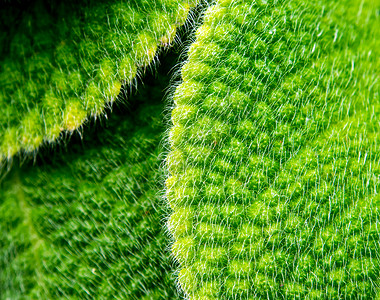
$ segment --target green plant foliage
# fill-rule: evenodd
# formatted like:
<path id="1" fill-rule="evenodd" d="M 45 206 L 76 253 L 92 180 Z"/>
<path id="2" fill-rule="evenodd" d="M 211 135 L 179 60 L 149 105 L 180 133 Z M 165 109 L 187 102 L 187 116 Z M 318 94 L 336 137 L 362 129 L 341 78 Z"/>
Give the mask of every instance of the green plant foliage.
<path id="1" fill-rule="evenodd" d="M 4 9 L 0 10 L 0 108 L 0 299 L 186 299 L 190 300 L 317 299 L 380 300 L 380 111 L 379 87 L 380 53 L 380 3 L 376 0 L 221 0 L 209 1 L 179 0 L 81 1 L 3 1 Z M 177 28 L 188 18 L 189 9 L 200 2 L 202 21 L 194 36 L 187 30 L 188 53 L 186 61 L 179 62 L 181 82 L 168 88 L 173 103 L 165 106 L 172 123 L 164 124 L 162 114 L 166 109 L 161 96 L 168 83 L 160 72 L 159 85 L 153 85 L 145 78 L 146 88 L 110 115 L 110 107 L 123 101 L 119 91 L 133 90 L 148 68 L 155 69 L 159 51 L 173 44 Z M 168 154 L 160 143 L 167 131 Z M 7 171 L 1 164 L 26 159 L 23 165 L 9 163 Z M 34 161 L 29 160 L 24 153 L 34 153 Z M 166 171 L 162 166 L 166 154 Z M 39 146 L 50 143 L 50 148 Z"/>
<path id="2" fill-rule="evenodd" d="M 170 175 L 166 182 L 166 197 L 173 211 L 166 224 L 173 236 L 172 253 L 181 266 L 177 280 L 188 298 L 196 300 L 229 299 L 374 299 L 380 296 L 380 204 L 378 195 L 380 174 L 380 106 L 378 81 L 380 24 L 377 6 L 370 1 L 275 1 L 219 0 L 205 12 L 203 25 L 197 29 L 196 40 L 189 48 L 188 59 L 181 71 L 183 81 L 174 92 L 173 125 L 169 132 L 170 150 L 166 161 Z"/>
<path id="3" fill-rule="evenodd" d="M 112 114 L 107 122 L 107 128 L 103 128 L 97 123 L 85 128 L 82 140 L 74 136 L 68 145 L 68 151 L 56 149 L 37 157 L 36 165 L 27 164 L 20 168 L 14 167 L 0 189 L 0 299 L 137 299 L 154 300 L 179 299 L 175 284 L 169 252 L 168 239 L 163 226 L 164 212 L 162 203 L 163 175 L 160 156 L 163 150 L 159 143 L 163 132 L 162 112 L 164 104 L 161 100 L 161 90 L 169 83 L 162 71 L 158 80 L 150 83 L 135 96 L 130 96 L 128 109 L 122 108 Z"/>
<path id="4" fill-rule="evenodd" d="M 1 22 L 0 45 L 1 43 L 0 102 L 1 111 L 0 120 L 0 160 L 9 159 L 22 150 L 28 152 L 36 150 L 42 143 L 55 141 L 63 130 L 73 131 L 79 128 L 88 117 L 100 117 L 107 105 L 115 100 L 122 85 L 130 85 L 143 69 L 153 61 L 159 47 L 168 47 L 173 41 L 177 27 L 183 24 L 187 17 L 190 7 L 195 5 L 196 1 L 189 0 L 119 1 L 78 1 L 55 1 L 39 0 L 4 5 L 0 13 Z"/>

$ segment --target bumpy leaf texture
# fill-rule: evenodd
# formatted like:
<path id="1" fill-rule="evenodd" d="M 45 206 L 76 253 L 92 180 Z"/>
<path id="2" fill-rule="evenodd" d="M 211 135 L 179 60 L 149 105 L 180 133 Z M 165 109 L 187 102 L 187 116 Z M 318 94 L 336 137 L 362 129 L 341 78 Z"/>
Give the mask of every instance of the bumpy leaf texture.
<path id="1" fill-rule="evenodd" d="M 106 106 L 114 101 L 122 86 L 132 84 L 139 72 L 153 60 L 159 47 L 167 47 L 173 42 L 177 27 L 185 23 L 190 7 L 197 2 L 189 0 L 161 0 L 147 1 L 143 0 L 121 1 L 39 1 L 23 1 L 19 4 L 5 4 L 0 13 L 1 26 L 0 42 L 1 46 L 0 97 L 0 160 L 9 159 L 20 151 L 30 152 L 35 150 L 44 142 L 54 142 L 63 130 L 72 131 L 81 126 L 89 116 L 96 117 L 102 114 Z"/>
<path id="2" fill-rule="evenodd" d="M 106 130 L 96 122 L 87 124 L 82 140 L 75 135 L 67 150 L 58 145 L 37 155 L 35 166 L 31 160 L 21 167 L 14 164 L 0 187 L 0 299 L 178 299 L 183 295 L 190 300 L 291 299 L 380 299 L 380 105 L 378 76 L 380 65 L 380 3 L 376 0 L 314 0 L 306 2 L 299 0 L 218 0 L 209 3 L 181 71 L 182 79 L 172 96 L 171 126 L 163 124 L 161 92 L 167 81 L 156 86 L 150 85 L 135 100 L 129 99 L 130 109 L 113 112 Z M 64 131 L 73 132 L 88 120 L 106 114 L 108 104 L 114 102 L 122 86 L 134 85 L 147 66 L 156 60 L 157 48 L 171 44 L 177 27 L 185 21 L 189 8 L 198 1 L 161 0 L 57 2 L 45 0 L 9 4 L 0 12 L 2 21 L 0 89 L 0 159 L 9 160 L 17 153 L 34 151 L 45 142 L 57 141 Z M 161 167 L 164 150 L 159 141 L 167 129 L 170 148 L 166 159 L 167 175 Z M 169 246 L 176 263 L 174 267 L 167 251 Z M 170 213 L 160 196 L 164 190 Z"/>
<path id="3" fill-rule="evenodd" d="M 182 83 L 176 88 L 169 140 L 171 148 L 167 161 L 170 174 L 166 182 L 168 201 L 173 210 L 167 224 L 175 240 L 171 250 L 181 266 L 177 280 L 189 299 L 380 299 L 380 198 L 378 194 L 380 174 L 380 110 L 378 77 L 379 65 L 379 1 L 273 1 L 219 0 L 206 11 L 203 25 L 197 30 L 196 40 L 189 49 L 188 60 L 182 69 Z"/>

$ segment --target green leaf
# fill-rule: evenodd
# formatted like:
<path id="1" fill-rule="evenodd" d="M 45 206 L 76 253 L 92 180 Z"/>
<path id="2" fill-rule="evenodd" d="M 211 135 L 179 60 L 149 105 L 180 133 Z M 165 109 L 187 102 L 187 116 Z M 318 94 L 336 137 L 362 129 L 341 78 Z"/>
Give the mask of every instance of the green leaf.
<path id="1" fill-rule="evenodd" d="M 164 88 L 168 81 L 162 71 L 161 79 L 152 83 L 147 82 L 147 87 L 129 100 L 130 108 L 116 109 L 110 116 L 104 129 L 98 123 L 84 129 L 83 140 L 75 135 L 66 150 L 57 148 L 37 156 L 35 165 L 30 162 L 20 167 L 14 166 L 0 187 L 0 299 L 57 299 L 61 298 L 96 299 L 178 299 L 168 247 L 169 241 L 163 226 L 164 208 L 161 197 L 163 171 L 160 165 L 162 148 L 159 143 L 163 130 L 162 113 L 164 104 L 161 100 L 162 94 L 157 92 L 151 97 L 145 97 L 151 90 Z"/>
<path id="2" fill-rule="evenodd" d="M 32 152 L 39 148 L 44 142 L 54 143 L 64 130 L 71 132 L 80 128 L 90 118 L 96 118 L 104 114 L 104 109 L 115 101 L 122 86 L 133 85 L 135 80 L 155 58 L 158 51 L 169 46 L 173 43 L 177 28 L 185 22 L 190 8 L 195 5 L 196 1 L 182 0 L 128 1 L 91 1 L 87 3 L 78 3 L 73 1 L 57 2 L 40 0 L 29 3 L 26 8 L 22 8 L 22 3 L 7 4 L 1 12 L 2 30 L 7 33 L 0 36 L 2 46 L 0 63 L 2 67 L 0 74 L 0 106 L 3 112 L 0 117 L 0 160 L 9 159 L 21 151 Z"/>
<path id="3" fill-rule="evenodd" d="M 380 181 L 379 130 L 380 104 L 378 91 L 379 49 L 375 40 L 379 38 L 379 17 L 373 4 L 368 1 L 271 1 L 219 0 L 205 11 L 203 24 L 197 29 L 196 40 L 190 47 L 188 60 L 182 69 L 182 81 L 174 95 L 175 108 L 172 113 L 172 127 L 169 134 L 170 150 L 166 164 L 170 173 L 167 198 L 173 210 L 168 227 L 174 237 L 173 254 L 181 265 L 178 280 L 188 299 L 360 299 L 374 299 L 380 287 L 380 267 L 379 252 L 380 222 L 378 192 Z M 191 218 L 182 217 L 187 223 L 172 222 L 185 211 L 191 211 Z M 195 183 L 191 174 L 195 172 L 200 175 Z"/>

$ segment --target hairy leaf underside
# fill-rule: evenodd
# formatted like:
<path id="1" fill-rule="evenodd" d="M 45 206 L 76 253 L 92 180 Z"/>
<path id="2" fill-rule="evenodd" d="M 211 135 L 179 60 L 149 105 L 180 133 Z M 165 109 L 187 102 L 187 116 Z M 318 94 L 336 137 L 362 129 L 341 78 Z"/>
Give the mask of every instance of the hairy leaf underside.
<path id="1" fill-rule="evenodd" d="M 148 84 L 137 97 L 127 100 L 131 108 L 113 112 L 105 128 L 93 121 L 84 129 L 80 140 L 75 134 L 66 151 L 60 145 L 37 155 L 35 165 L 13 166 L 0 186 L 0 299 L 178 299 L 182 296 L 190 300 L 294 299 L 380 299 L 380 105 L 378 80 L 380 67 L 380 4 L 378 0 L 288 0 L 216 0 L 208 3 L 181 70 L 182 81 L 173 89 L 170 126 L 163 122 L 162 91 L 168 83 L 161 71 L 158 84 Z M 8 4 L 1 11 L 0 90 L 0 160 L 10 160 L 17 153 L 34 151 L 45 142 L 55 142 L 65 130 L 71 132 L 81 127 L 89 117 L 107 116 L 107 107 L 114 102 L 121 88 L 134 85 L 147 66 L 157 60 L 157 50 L 172 43 L 177 27 L 185 22 L 189 9 L 199 1 L 179 0 L 88 1 L 66 2 L 45 0 Z M 169 152 L 166 159 L 166 174 L 161 165 L 166 150 L 159 144 L 164 132 L 168 132 Z M 170 213 L 161 198 L 164 192 Z M 171 262 L 169 248 L 176 262 Z"/>
<path id="2" fill-rule="evenodd" d="M 241 1 L 220 0 L 205 12 L 204 23 L 197 31 L 196 40 L 190 47 L 187 62 L 181 70 L 183 82 L 176 88 L 169 140 L 172 149 L 166 161 L 171 175 L 166 181 L 168 201 L 173 210 L 168 226 L 175 240 L 171 250 L 181 266 L 178 278 L 181 287 L 190 299 L 371 299 L 380 296 L 380 198 L 378 194 L 380 170 L 380 111 L 378 78 L 379 58 L 379 28 L 378 8 L 370 1 Z"/>

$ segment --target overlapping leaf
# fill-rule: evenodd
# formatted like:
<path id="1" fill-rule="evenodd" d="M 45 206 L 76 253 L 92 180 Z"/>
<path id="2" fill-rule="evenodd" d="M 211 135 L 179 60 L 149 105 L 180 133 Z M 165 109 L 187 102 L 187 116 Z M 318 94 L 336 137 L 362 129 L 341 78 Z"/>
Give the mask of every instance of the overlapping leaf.
<path id="1" fill-rule="evenodd" d="M 102 114 L 107 103 L 113 103 L 123 84 L 129 86 L 140 71 L 152 62 L 159 47 L 168 47 L 173 41 L 177 27 L 183 24 L 187 17 L 190 8 L 196 1 L 165 0 L 147 1 L 63 1 L 47 1 L 39 0 L 18 4 L 5 4 L 1 12 L 1 30 L 0 41 L 1 45 L 0 100 L 1 113 L 0 118 L 0 159 L 9 159 L 22 150 L 28 152 L 34 151 L 44 142 L 54 142 L 63 130 L 73 131 L 82 125 L 88 117 L 96 117 Z"/>

